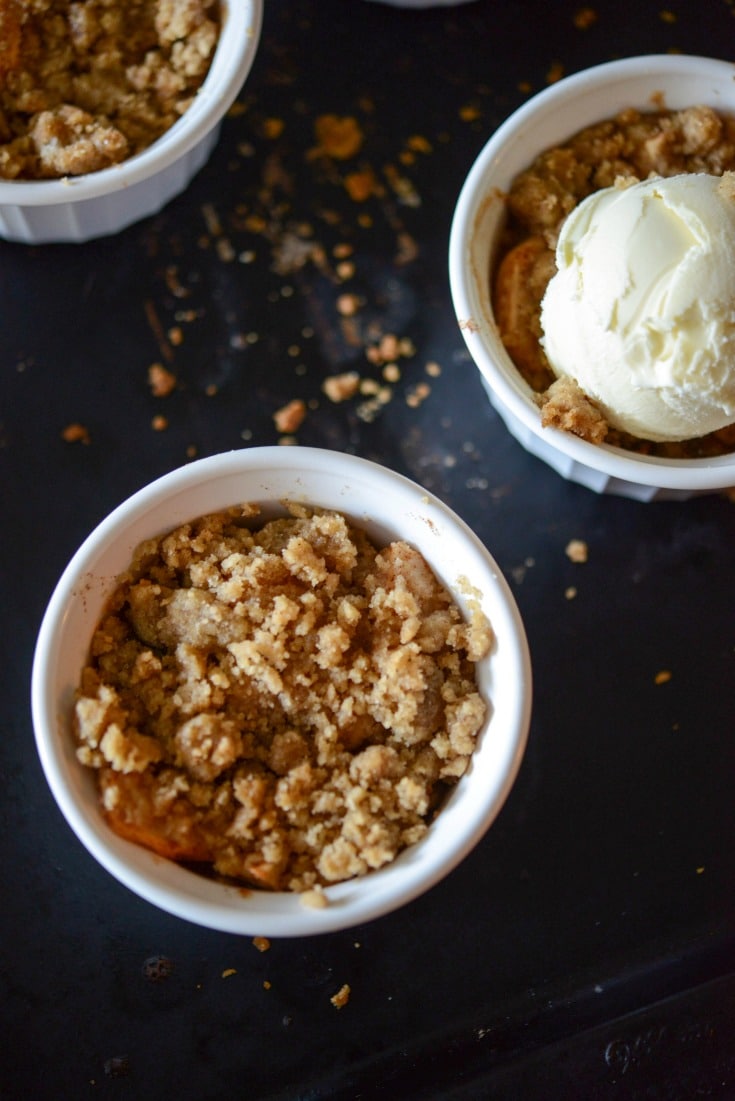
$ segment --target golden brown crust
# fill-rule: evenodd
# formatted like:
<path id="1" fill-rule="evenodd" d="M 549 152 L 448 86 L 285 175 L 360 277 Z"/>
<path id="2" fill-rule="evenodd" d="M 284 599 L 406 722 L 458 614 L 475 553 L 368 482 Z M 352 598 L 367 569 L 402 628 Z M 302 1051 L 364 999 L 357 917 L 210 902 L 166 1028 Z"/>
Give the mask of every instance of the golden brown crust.
<path id="1" fill-rule="evenodd" d="M 474 663 L 488 653 L 493 633 L 479 609 L 466 622 L 419 552 L 399 541 L 380 551 L 343 516 L 293 507 L 291 515 L 251 530 L 252 507 L 203 517 L 139 548 L 97 627 L 77 697 L 75 717 L 79 761 L 98 772 L 103 806 L 113 830 L 169 858 L 210 863 L 217 874 L 262 888 L 305 891 L 379 868 L 424 834 L 446 788 L 464 774 L 487 710 L 476 686 Z"/>
<path id="2" fill-rule="evenodd" d="M 219 19 L 215 0 L 85 0 L 84 4 L 75 0 L 0 0 L 0 177 L 8 179 L 42 179 L 85 174 L 117 164 L 152 144 L 184 113 L 207 74 L 219 33 Z"/>

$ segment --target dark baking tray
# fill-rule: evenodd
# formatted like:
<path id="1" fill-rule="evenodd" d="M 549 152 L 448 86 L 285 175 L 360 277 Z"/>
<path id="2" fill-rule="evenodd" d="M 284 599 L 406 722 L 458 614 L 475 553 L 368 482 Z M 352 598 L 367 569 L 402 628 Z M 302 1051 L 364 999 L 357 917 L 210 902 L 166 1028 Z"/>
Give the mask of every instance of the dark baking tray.
<path id="1" fill-rule="evenodd" d="M 252 1098 L 678 1098 L 735 1096 L 733 705 L 735 644 L 735 504 L 726 495 L 647 505 L 595 494 L 565 481 L 520 448 L 490 408 L 453 317 L 447 281 L 447 235 L 457 194 L 475 156 L 499 121 L 556 75 L 620 56 L 674 50 L 733 58 L 735 17 L 725 0 L 594 3 L 592 21 L 578 17 L 582 4 L 479 1 L 427 11 L 401 11 L 365 0 L 268 0 L 257 61 L 211 160 L 186 192 L 158 216 L 109 239 L 78 246 L 0 246 L 0 457 L 3 715 L 0 740 L 3 903 L 0 909 L 0 1095 L 4 1098 L 182 1098 L 206 1101 Z M 81 848 L 52 802 L 36 757 L 27 701 L 33 646 L 46 601 L 67 559 L 96 522 L 140 485 L 197 455 L 278 441 L 272 413 L 295 397 L 309 404 L 297 441 L 375 458 L 423 483 L 454 507 L 490 547 L 513 588 L 526 623 L 535 671 L 535 704 L 529 746 L 518 781 L 496 824 L 460 869 L 405 910 L 360 928 L 314 939 L 276 941 L 262 954 L 248 940 L 200 929 L 159 912 L 115 883 Z M 350 368 L 378 380 L 365 346 L 386 331 L 413 342 L 390 401 L 376 410 L 358 400 L 333 405 L 320 391 L 324 376 Z M 365 136 L 358 162 L 384 184 L 383 193 L 359 203 L 311 152 L 315 120 L 324 113 L 357 119 Z M 335 283 L 314 251 L 298 265 L 297 241 L 319 245 L 333 261 L 335 246 L 352 244 L 355 278 Z M 177 374 L 178 389 L 165 399 L 152 396 L 146 372 L 158 360 Z M 347 291 L 361 296 L 354 324 L 346 325 L 338 297 Z M 588 543 L 588 562 L 575 565 L 564 552 L 571 538 Z M 88 442 L 67 442 L 61 433 L 75 422 L 88 430 Z M 345 982 L 353 993 L 343 1010 L 329 1000 Z"/>

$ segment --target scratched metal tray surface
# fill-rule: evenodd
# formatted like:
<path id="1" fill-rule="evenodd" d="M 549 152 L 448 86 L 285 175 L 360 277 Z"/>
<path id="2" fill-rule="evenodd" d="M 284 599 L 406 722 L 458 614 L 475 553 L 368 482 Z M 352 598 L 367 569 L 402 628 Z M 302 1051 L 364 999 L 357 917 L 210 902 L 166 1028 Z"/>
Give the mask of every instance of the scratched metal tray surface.
<path id="1" fill-rule="evenodd" d="M 106 241 L 39 247 L 0 244 L 0 458 L 3 716 L 0 731 L 0 818 L 4 893 L 0 916 L 0 1097 L 9 1098 L 355 1099 L 360 1098 L 735 1098 L 735 813 L 733 809 L 735 642 L 735 503 L 726 495 L 650 505 L 597 495 L 565 481 L 521 449 L 490 408 L 454 320 L 447 280 L 448 227 L 463 178 L 492 130 L 533 92 L 561 74 L 624 55 L 678 50 L 735 60 L 735 15 L 729 2 L 498 2 L 407 10 L 356 0 L 267 0 L 263 36 L 254 67 L 208 166 L 164 212 Z M 527 627 L 536 681 L 529 747 L 511 797 L 486 838 L 448 879 L 400 912 L 351 931 L 261 945 L 180 922 L 134 897 L 99 868 L 76 841 L 52 801 L 35 753 L 27 699 L 35 634 L 53 585 L 78 544 L 107 511 L 151 479 L 199 455 L 279 441 L 358 453 L 406 473 L 449 502 L 488 545 L 511 584 Z M 321 391 L 326 376 L 356 370 L 361 391 L 337 404 Z M 329 115 L 347 142 L 348 157 L 314 155 Z M 296 399 L 306 413 L 292 440 L 283 439 L 273 414 Z M 159 362 L 177 381 L 167 397 L 153 393 L 148 369 Z M 384 336 L 397 337 L 387 378 L 379 349 Z M 587 544 L 587 562 L 573 562 L 566 550 L 574 538 Z M 340 1010 L 330 1000 L 346 983 L 351 997 Z"/>

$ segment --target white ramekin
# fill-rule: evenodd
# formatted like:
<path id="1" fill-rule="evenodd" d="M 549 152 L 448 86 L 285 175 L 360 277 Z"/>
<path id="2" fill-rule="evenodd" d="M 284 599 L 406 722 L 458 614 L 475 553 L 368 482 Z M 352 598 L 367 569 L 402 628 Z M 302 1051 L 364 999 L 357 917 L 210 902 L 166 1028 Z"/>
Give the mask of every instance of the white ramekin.
<path id="1" fill-rule="evenodd" d="M 459 195 L 451 227 L 449 254 L 449 276 L 455 312 L 469 351 L 479 369 L 490 400 L 510 431 L 528 451 L 539 457 L 565 477 L 600 492 L 617 494 L 645 501 L 715 492 L 735 485 L 735 454 L 705 459 L 666 459 L 639 455 L 607 445 L 595 445 L 560 430 L 543 427 L 531 390 L 514 366 L 499 337 L 490 300 L 490 273 L 505 215 L 505 195 L 514 177 L 531 163 L 538 153 L 568 138 L 583 127 L 610 117 L 623 108 L 653 109 L 662 104 L 673 109 L 702 104 L 735 114 L 735 66 L 727 62 L 693 56 L 651 55 L 607 63 L 570 76 L 531 98 L 499 127 L 479 154 Z"/>
<path id="2" fill-rule="evenodd" d="M 222 120 L 243 85 L 253 63 L 261 31 L 263 0 L 221 0 L 222 27 L 212 65 L 202 86 L 187 112 L 160 138 L 147 149 L 120 164 L 88 175 L 41 181 L 0 181 L 0 238 L 30 244 L 57 242 L 81 242 L 115 233 L 156 212 L 183 190 L 208 158 L 218 138 Z"/>
<path id="3" fill-rule="evenodd" d="M 141 897 L 171 913 L 201 925 L 234 933 L 270 936 L 317 934 L 362 923 L 407 903 L 446 876 L 478 842 L 500 811 L 520 767 L 528 732 L 532 693 L 530 662 L 524 629 L 513 596 L 491 555 L 463 521 L 427 491 L 394 472 L 366 460 L 321 449 L 268 447 L 231 452 L 198 461 L 160 478 L 124 502 L 93 531 L 69 563 L 52 596 L 38 635 L 32 678 L 32 708 L 37 747 L 48 783 L 66 820 L 83 845 L 116 878 Z M 470 766 L 421 842 L 403 852 L 393 864 L 361 878 L 326 888 L 327 908 L 310 910 L 294 894 L 244 891 L 209 880 L 118 837 L 108 826 L 100 810 L 94 774 L 77 762 L 71 724 L 74 696 L 94 628 L 117 577 L 129 563 L 137 544 L 199 515 L 249 501 L 262 502 L 266 515 L 288 498 L 348 514 L 380 544 L 401 537 L 420 551 L 465 611 L 468 607 L 467 581 L 478 591 L 480 602 L 496 633 L 491 654 L 478 664 L 478 685 L 490 708 Z"/>

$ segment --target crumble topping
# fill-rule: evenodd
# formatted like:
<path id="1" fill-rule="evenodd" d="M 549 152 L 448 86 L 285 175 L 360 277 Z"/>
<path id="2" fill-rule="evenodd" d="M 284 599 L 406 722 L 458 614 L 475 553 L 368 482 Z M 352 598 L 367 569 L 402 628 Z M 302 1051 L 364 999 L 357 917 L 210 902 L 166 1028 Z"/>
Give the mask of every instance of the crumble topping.
<path id="1" fill-rule="evenodd" d="M 208 71 L 219 34 L 219 9 L 215 0 L 33 0 L 0 0 L 0 179 L 45 179 L 86 174 L 117 164 L 151 145 L 186 111 Z"/>
<path id="2" fill-rule="evenodd" d="M 309 892 L 382 866 L 425 834 L 448 788 L 465 772 L 487 710 L 476 684 L 475 665 L 490 649 L 493 631 L 478 607 L 467 620 L 416 549 L 399 540 L 379 551 L 345 516 L 289 505 L 289 516 L 256 526 L 254 505 L 202 517 L 138 548 L 95 631 L 74 708 L 79 761 L 96 770 L 104 813 L 114 831 L 164 856 L 196 865 L 229 879 L 271 889 Z"/>

